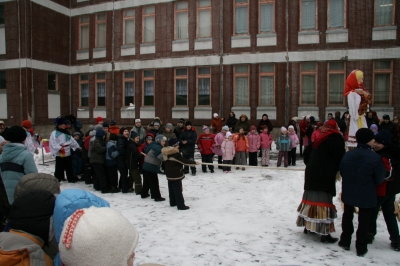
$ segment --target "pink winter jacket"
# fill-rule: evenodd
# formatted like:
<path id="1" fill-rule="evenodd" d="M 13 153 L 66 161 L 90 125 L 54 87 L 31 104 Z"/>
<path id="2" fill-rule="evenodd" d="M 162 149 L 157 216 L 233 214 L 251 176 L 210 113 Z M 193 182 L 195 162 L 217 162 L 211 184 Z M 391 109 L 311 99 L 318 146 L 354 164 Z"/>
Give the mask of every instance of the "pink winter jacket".
<path id="1" fill-rule="evenodd" d="M 261 148 L 270 148 L 273 140 L 271 135 L 265 132 L 261 132 L 259 136 L 260 136 Z"/>
<path id="2" fill-rule="evenodd" d="M 292 148 L 296 148 L 298 143 L 299 143 L 299 140 L 297 135 L 295 131 L 291 132 L 293 133 L 289 133 L 289 136 L 291 140 L 292 146 Z"/>
<path id="3" fill-rule="evenodd" d="M 235 145 L 233 141 L 234 140 L 225 139 L 222 144 L 221 146 L 222 154 L 222 159 L 225 160 L 233 160 L 233 158 L 235 154 Z"/>
<path id="4" fill-rule="evenodd" d="M 260 137 L 258 133 L 256 133 L 250 132 L 247 137 L 248 137 L 248 141 L 249 147 L 248 151 L 251 152 L 257 152 L 259 150 L 260 146 Z"/>
<path id="5" fill-rule="evenodd" d="M 219 155 L 217 156 L 221 156 L 223 155 L 222 153 L 221 146 L 225 138 L 225 135 L 221 132 L 217 134 L 216 135 L 214 139 L 214 151 L 213 149 L 214 154 Z"/>

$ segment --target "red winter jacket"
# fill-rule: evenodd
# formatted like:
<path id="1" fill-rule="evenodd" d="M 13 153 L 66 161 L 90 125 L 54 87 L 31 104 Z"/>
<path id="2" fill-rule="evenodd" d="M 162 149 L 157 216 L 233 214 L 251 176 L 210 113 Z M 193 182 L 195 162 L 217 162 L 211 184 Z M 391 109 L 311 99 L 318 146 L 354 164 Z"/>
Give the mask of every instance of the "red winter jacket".
<path id="1" fill-rule="evenodd" d="M 300 136 L 303 137 L 304 137 L 308 126 L 308 123 L 306 119 L 303 119 L 300 123 L 299 125 L 300 129 Z"/>
<path id="2" fill-rule="evenodd" d="M 203 134 L 200 134 L 198 139 L 197 142 L 198 148 L 200 151 L 200 153 L 206 155 L 213 154 L 214 146 L 214 141 L 215 135 L 213 134 L 207 134 L 201 133 Z"/>

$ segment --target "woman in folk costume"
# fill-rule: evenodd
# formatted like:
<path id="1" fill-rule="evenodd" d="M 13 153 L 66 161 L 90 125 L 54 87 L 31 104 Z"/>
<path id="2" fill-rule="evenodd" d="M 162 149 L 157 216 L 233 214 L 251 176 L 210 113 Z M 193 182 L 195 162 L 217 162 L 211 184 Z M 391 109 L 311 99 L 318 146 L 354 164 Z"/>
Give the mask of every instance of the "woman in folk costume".
<path id="1" fill-rule="evenodd" d="M 371 94 L 363 87 L 363 72 L 355 68 L 349 75 L 346 80 L 344 96 L 347 97 L 350 117 L 348 139 L 348 146 L 350 150 L 357 146 L 357 142 L 355 136 L 356 133 L 359 128 L 368 128 L 366 119 L 365 118 L 365 114 L 368 109 L 370 103 L 372 98 Z"/>
<path id="2" fill-rule="evenodd" d="M 304 233 L 306 234 L 310 231 L 321 235 L 321 242 L 326 243 L 334 243 L 339 239 L 331 237 L 330 233 L 335 232 L 334 221 L 337 216 L 336 208 L 332 201 L 333 198 L 336 194 L 336 188 L 335 183 L 341 160 L 345 152 L 345 145 L 344 140 L 339 130 L 335 120 L 332 119 L 325 122 L 321 130 L 321 134 L 318 138 L 312 145 L 308 146 L 304 153 L 304 161 L 306 165 L 305 176 L 304 191 L 302 201 L 297 210 L 299 214 L 296 222 L 297 226 L 304 226 Z"/>
<path id="3" fill-rule="evenodd" d="M 72 169 L 71 153 L 71 149 L 76 150 L 74 149 L 80 148 L 79 144 L 71 137 L 70 133 L 66 128 L 66 121 L 63 117 L 59 117 L 55 119 L 56 129 L 51 133 L 49 143 L 51 154 L 56 157 L 55 172 L 55 177 L 60 181 L 64 180 L 64 171 L 66 172 L 67 178 L 69 183 L 75 183 L 76 181 L 73 176 Z"/>

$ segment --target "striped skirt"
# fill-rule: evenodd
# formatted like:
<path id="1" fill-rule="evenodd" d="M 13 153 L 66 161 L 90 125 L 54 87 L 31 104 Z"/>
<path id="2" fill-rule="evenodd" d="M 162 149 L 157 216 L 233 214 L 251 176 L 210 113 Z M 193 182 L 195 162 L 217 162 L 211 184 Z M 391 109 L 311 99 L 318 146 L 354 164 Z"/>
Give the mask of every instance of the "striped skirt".
<path id="1" fill-rule="evenodd" d="M 321 191 L 304 191 L 303 198 L 297 210 L 299 214 L 296 222 L 297 226 L 304 226 L 308 230 L 315 233 L 322 235 L 327 235 L 331 233 L 331 232 L 335 232 L 334 221 L 337 217 L 337 213 L 335 205 L 332 202 L 333 197 L 329 194 L 325 192 Z"/>

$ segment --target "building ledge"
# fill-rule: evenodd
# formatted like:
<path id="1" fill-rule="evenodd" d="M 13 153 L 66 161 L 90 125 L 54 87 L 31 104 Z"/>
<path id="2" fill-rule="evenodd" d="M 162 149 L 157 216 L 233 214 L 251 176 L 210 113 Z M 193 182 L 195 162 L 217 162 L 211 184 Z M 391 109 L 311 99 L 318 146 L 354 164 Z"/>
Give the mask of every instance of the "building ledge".
<path id="1" fill-rule="evenodd" d="M 212 38 L 198 38 L 200 39 L 195 39 L 194 48 L 196 50 L 208 50 L 212 49 Z"/>
<path id="2" fill-rule="evenodd" d="M 263 33 L 261 34 L 257 34 L 257 46 L 276 46 L 277 44 L 277 34 L 275 33 Z"/>
<path id="3" fill-rule="evenodd" d="M 93 51 L 93 58 L 105 58 L 106 56 L 106 48 L 104 47 L 100 48 L 94 48 Z"/>
<path id="4" fill-rule="evenodd" d="M 121 56 L 128 56 L 135 55 L 136 49 L 135 45 L 124 45 L 122 46 L 121 47 Z"/>
<path id="5" fill-rule="evenodd" d="M 189 39 L 184 39 L 182 40 L 176 40 L 172 41 L 172 50 L 173 52 L 182 51 L 188 51 L 189 49 Z"/>
<path id="6" fill-rule="evenodd" d="M 276 120 L 277 114 L 277 107 L 275 106 L 258 106 L 257 109 L 257 115 L 256 119 L 261 119 L 263 114 L 267 114 L 269 119 L 274 120 Z"/>
<path id="7" fill-rule="evenodd" d="M 320 40 L 320 32 L 318 31 L 301 31 L 299 32 L 298 33 L 298 44 L 319 44 Z"/>
<path id="8" fill-rule="evenodd" d="M 299 106 L 298 109 L 298 113 L 297 117 L 300 119 L 301 119 L 305 116 L 310 115 L 315 117 L 319 117 L 319 107 L 311 106 Z"/>
<path id="9" fill-rule="evenodd" d="M 178 119 L 182 118 L 187 119 L 189 118 L 189 107 L 187 106 L 176 106 L 172 108 L 172 118 L 174 119 Z"/>
<path id="10" fill-rule="evenodd" d="M 151 54 L 155 53 L 155 43 L 143 43 L 145 44 L 140 44 L 140 54 Z"/>
<path id="11" fill-rule="evenodd" d="M 83 49 L 81 50 L 77 50 L 76 53 L 76 60 L 85 60 L 89 59 L 89 49 Z"/>
<path id="12" fill-rule="evenodd" d="M 249 118 L 247 119 L 251 119 L 251 107 L 249 106 L 233 106 L 231 109 L 231 111 L 235 112 L 237 115 L 237 117 L 240 117 L 240 115 L 244 114 Z"/>
<path id="13" fill-rule="evenodd" d="M 334 29 L 330 30 L 327 30 L 326 33 L 326 42 L 329 43 L 339 43 L 348 42 L 348 29 Z"/>
<path id="14" fill-rule="evenodd" d="M 372 30 L 372 40 L 396 40 L 396 38 L 397 26 L 384 26 L 382 27 L 374 27 Z"/>
<path id="15" fill-rule="evenodd" d="M 238 36 L 232 36 L 231 39 L 231 47 L 233 48 L 250 47 L 251 45 L 251 40 L 250 35 L 240 35 Z"/>
<path id="16" fill-rule="evenodd" d="M 211 119 L 212 117 L 212 107 L 210 106 L 196 106 L 194 109 L 194 119 Z"/>
<path id="17" fill-rule="evenodd" d="M 146 118 L 150 119 L 154 119 L 155 115 L 155 107 L 153 106 L 143 106 L 141 107 L 140 108 L 140 118 L 142 119 L 146 119 Z"/>

